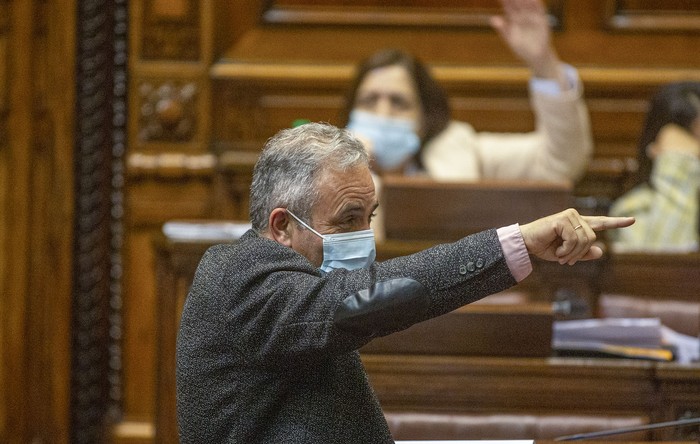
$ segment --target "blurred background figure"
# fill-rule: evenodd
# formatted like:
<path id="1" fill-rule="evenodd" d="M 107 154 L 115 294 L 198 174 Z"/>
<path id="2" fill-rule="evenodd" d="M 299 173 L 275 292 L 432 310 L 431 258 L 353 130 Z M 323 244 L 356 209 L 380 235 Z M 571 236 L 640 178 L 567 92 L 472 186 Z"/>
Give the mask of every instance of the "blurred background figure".
<path id="1" fill-rule="evenodd" d="M 539 0 L 503 0 L 504 15 L 492 17 L 491 23 L 509 47 L 531 70 L 530 93 L 537 125 L 533 132 L 521 134 L 479 133 L 468 123 L 452 120 L 448 100 L 445 93 L 420 60 L 408 53 L 397 49 L 380 50 L 361 63 L 351 88 L 341 120 L 362 140 L 374 157 L 374 173 L 425 174 L 438 180 L 523 179 L 574 182 L 583 175 L 592 152 L 592 139 L 587 108 L 582 97 L 582 86 L 577 72 L 572 66 L 562 63 L 552 45 L 546 10 Z"/>
<path id="2" fill-rule="evenodd" d="M 700 82 L 674 82 L 661 87 L 651 100 L 638 146 L 638 176 L 634 188 L 616 200 L 610 210 L 610 214 L 634 216 L 637 221 L 634 227 L 623 233 L 613 233 L 610 238 L 616 250 L 671 251 L 693 251 L 698 249 L 698 189 L 700 185 Z"/>

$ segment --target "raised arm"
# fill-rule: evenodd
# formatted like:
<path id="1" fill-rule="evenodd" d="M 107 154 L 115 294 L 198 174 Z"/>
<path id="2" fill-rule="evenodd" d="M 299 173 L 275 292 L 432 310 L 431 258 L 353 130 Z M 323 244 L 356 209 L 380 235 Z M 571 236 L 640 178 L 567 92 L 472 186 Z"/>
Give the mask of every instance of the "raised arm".
<path id="1" fill-rule="evenodd" d="M 572 88 L 565 76 L 561 62 L 551 42 L 551 34 L 546 10 L 541 0 L 500 0 L 503 7 L 503 15 L 491 17 L 491 24 L 514 53 L 526 63 L 535 77 L 556 80 L 563 91 Z"/>

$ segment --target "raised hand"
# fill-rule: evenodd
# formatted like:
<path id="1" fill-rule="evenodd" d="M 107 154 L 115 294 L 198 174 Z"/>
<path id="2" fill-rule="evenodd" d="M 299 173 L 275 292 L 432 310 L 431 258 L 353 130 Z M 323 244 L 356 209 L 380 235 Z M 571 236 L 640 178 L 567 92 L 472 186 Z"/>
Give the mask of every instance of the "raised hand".
<path id="1" fill-rule="evenodd" d="M 536 77 L 558 79 L 560 75 L 559 60 L 551 42 L 551 34 L 546 10 L 541 0 L 500 0 L 504 10 L 504 15 L 491 17 L 491 24 L 515 54 L 527 64 Z"/>

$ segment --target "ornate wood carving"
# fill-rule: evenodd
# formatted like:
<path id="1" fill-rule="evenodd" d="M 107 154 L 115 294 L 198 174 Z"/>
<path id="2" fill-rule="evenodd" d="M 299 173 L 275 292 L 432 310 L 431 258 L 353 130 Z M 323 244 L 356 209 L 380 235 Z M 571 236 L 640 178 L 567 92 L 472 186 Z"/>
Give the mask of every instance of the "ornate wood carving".
<path id="1" fill-rule="evenodd" d="M 175 142 L 192 140 L 197 131 L 196 107 L 199 94 L 198 85 L 192 81 L 158 81 L 143 80 L 138 86 L 140 102 L 139 111 L 139 124 L 138 133 L 140 141 L 164 141 Z"/>
<path id="2" fill-rule="evenodd" d="M 144 0 L 144 12 L 141 18 L 142 39 L 139 43 L 141 47 L 140 56 L 144 59 L 171 59 L 179 61 L 193 61 L 201 58 L 201 46 L 199 4 L 199 0 L 178 0 L 174 1 L 158 0 Z"/>
<path id="3" fill-rule="evenodd" d="M 125 204 L 124 200 L 124 188 L 126 172 L 125 161 L 127 139 L 128 67 L 127 63 L 128 31 L 128 8 L 126 0 L 115 0 L 113 38 L 114 57 L 112 67 L 112 108 L 111 147 L 111 176 L 110 199 L 111 207 L 109 224 L 111 237 L 109 254 L 110 260 L 110 299 L 109 322 L 110 327 L 109 346 L 110 361 L 108 371 L 110 408 L 114 412 L 121 411 L 122 389 L 122 350 L 121 346 L 122 330 L 122 277 L 123 273 L 122 248 L 124 233 L 123 217 Z"/>
<path id="4" fill-rule="evenodd" d="M 73 323 L 72 414 L 72 442 L 101 442 L 109 415 L 119 414 L 121 397 L 121 253 L 124 169 L 123 162 L 126 138 L 126 91 L 127 9 L 125 0 L 81 0 L 78 5 L 78 54 L 77 93 L 76 176 L 75 276 Z"/>
<path id="5" fill-rule="evenodd" d="M 675 32 L 679 31 L 700 32 L 700 3 L 686 0 L 608 0 L 606 10 L 607 14 L 606 21 L 608 27 L 614 30 L 625 31 L 643 31 Z"/>
<path id="6" fill-rule="evenodd" d="M 363 25 L 400 26 L 482 28 L 490 29 L 489 17 L 500 13 L 502 7 L 494 0 L 430 0 L 406 2 L 405 0 L 363 0 L 350 2 L 334 0 L 274 0 L 269 2 L 263 13 L 263 22 L 272 24 L 327 25 Z M 552 26 L 557 29 L 562 27 L 563 0 L 551 0 L 547 2 Z"/>

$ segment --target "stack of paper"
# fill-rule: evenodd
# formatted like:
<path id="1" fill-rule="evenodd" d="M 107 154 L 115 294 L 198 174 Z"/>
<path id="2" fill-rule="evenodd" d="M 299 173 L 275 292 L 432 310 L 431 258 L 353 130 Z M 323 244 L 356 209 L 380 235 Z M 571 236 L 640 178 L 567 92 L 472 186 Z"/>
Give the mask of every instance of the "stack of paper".
<path id="1" fill-rule="evenodd" d="M 603 318 L 599 319 L 591 319 L 560 321 L 553 322 L 552 348 L 561 355 L 613 356 L 664 361 L 672 361 L 674 356 L 672 351 L 663 340 L 663 326 L 658 318 Z"/>

